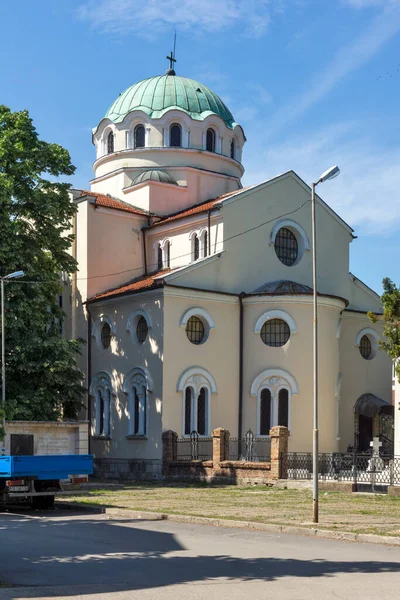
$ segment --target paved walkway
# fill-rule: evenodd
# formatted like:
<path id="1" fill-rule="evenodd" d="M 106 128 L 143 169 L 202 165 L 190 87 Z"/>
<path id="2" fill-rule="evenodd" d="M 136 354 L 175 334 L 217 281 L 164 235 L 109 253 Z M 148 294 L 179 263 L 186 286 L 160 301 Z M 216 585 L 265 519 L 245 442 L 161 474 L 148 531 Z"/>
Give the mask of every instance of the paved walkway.
<path id="1" fill-rule="evenodd" d="M 400 593 L 400 548 L 247 531 L 158 521 L 141 521 L 97 515 L 55 512 L 51 513 L 0 513 L 0 582 L 11 587 L 0 588 L 0 600 L 35 598 L 82 598 L 86 600 L 174 600 L 227 599 L 322 600 L 398 600 Z"/>

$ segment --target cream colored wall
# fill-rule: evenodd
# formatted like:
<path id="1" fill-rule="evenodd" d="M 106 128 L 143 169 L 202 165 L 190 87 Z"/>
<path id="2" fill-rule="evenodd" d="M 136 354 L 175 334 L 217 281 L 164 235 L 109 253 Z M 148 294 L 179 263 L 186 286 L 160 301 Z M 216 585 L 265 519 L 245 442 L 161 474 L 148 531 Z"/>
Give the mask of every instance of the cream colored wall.
<path id="1" fill-rule="evenodd" d="M 297 382 L 299 394 L 291 397 L 291 414 L 289 451 L 312 452 L 313 426 L 313 347 L 312 340 L 313 314 L 312 297 L 305 296 L 289 297 L 260 297 L 244 298 L 244 412 L 243 431 L 251 430 L 256 433 L 257 417 L 257 398 L 250 395 L 251 387 L 257 376 L 267 369 L 282 369 L 290 374 Z M 339 366 L 338 341 L 336 337 L 337 322 L 344 303 L 320 297 L 319 304 L 319 370 L 320 452 L 330 452 L 336 449 L 336 413 L 335 390 Z M 292 333 L 288 342 L 282 347 L 269 347 L 264 344 L 259 334 L 254 333 L 256 322 L 267 310 L 284 310 L 294 319 L 296 326 L 296 333 Z"/>
<path id="2" fill-rule="evenodd" d="M 164 361 L 163 384 L 163 430 L 172 429 L 182 436 L 183 430 L 183 393 L 177 391 L 177 382 L 186 369 L 196 366 L 207 370 L 215 380 L 217 387 L 217 394 L 211 396 L 211 430 L 221 425 L 236 435 L 238 419 L 239 311 L 238 299 L 234 297 L 178 290 L 166 287 L 164 291 Z M 215 323 L 215 328 L 205 343 L 200 345 L 193 345 L 187 338 L 184 327 L 180 327 L 181 318 L 187 310 L 194 307 L 200 307 L 208 311 Z"/>
<path id="3" fill-rule="evenodd" d="M 104 349 L 92 337 L 92 379 L 98 372 L 105 371 L 110 377 L 115 395 L 112 400 L 111 440 L 92 439 L 92 451 L 96 457 L 151 459 L 160 459 L 162 454 L 161 441 L 161 420 L 163 380 L 163 330 L 164 320 L 162 295 L 158 292 L 148 292 L 144 294 L 137 294 L 99 304 L 95 303 L 90 306 L 94 325 L 100 316 L 108 316 L 116 329 L 109 349 Z M 148 396 L 148 440 L 127 439 L 128 431 L 128 419 L 127 398 L 122 389 L 125 377 L 135 367 L 146 368 L 154 383 L 152 391 Z M 126 328 L 128 319 L 137 309 L 144 310 L 151 319 L 152 327 L 143 345 L 135 344 Z"/>
<path id="4" fill-rule="evenodd" d="M 379 348 L 376 355 L 372 360 L 365 360 L 360 354 L 356 341 L 357 334 L 364 328 L 371 328 L 381 334 L 381 328 L 379 324 L 373 324 L 368 318 L 366 314 L 345 311 L 341 314 L 343 320 L 340 333 L 340 371 L 342 375 L 342 381 L 340 397 L 340 430 L 341 434 L 340 449 L 344 452 L 349 444 L 354 445 L 354 407 L 357 400 L 363 393 L 371 393 L 391 403 L 391 359 Z"/>
<path id="5" fill-rule="evenodd" d="M 283 178 L 272 183 L 266 187 L 238 195 L 236 200 L 225 201 L 221 209 L 224 225 L 224 243 L 223 266 L 216 262 L 208 264 L 201 271 L 182 275 L 180 280 L 185 284 L 231 292 L 250 292 L 267 282 L 286 279 L 312 286 L 312 255 L 307 249 L 299 263 L 290 267 L 283 264 L 276 255 L 270 236 L 273 228 L 280 216 L 295 209 L 309 200 L 309 194 L 298 182 L 295 177 L 290 173 Z M 350 233 L 321 205 L 317 205 L 318 247 L 318 289 L 321 293 L 338 295 L 346 298 L 349 291 L 349 281 L 348 274 Z M 310 203 L 289 217 L 302 227 L 311 241 L 311 226 Z M 262 222 L 272 221 L 262 227 L 258 227 Z M 238 235 L 248 230 L 252 231 L 243 235 Z"/>
<path id="6" fill-rule="evenodd" d="M 348 309 L 352 309 L 364 311 L 374 311 L 378 313 L 382 313 L 382 306 L 380 298 L 374 291 L 370 289 L 355 277 L 349 273 L 349 293 L 347 297 L 349 301 Z"/>
<path id="7" fill-rule="evenodd" d="M 395 426 L 394 437 L 394 452 L 395 456 L 400 457 L 400 383 L 395 373 L 393 373 L 393 389 L 394 411 Z"/>
<path id="8" fill-rule="evenodd" d="M 158 242 L 163 243 L 166 239 L 170 240 L 170 265 L 172 269 L 183 266 L 188 265 L 192 262 L 192 243 L 189 236 L 195 232 L 200 236 L 205 229 L 208 229 L 208 221 L 207 212 L 199 218 L 186 220 L 177 224 L 168 227 L 167 225 L 153 228 L 146 233 L 147 261 L 149 272 L 157 270 Z M 211 254 L 214 254 L 222 250 L 223 228 L 223 223 L 219 214 L 214 213 L 211 218 L 210 236 L 211 242 Z"/>

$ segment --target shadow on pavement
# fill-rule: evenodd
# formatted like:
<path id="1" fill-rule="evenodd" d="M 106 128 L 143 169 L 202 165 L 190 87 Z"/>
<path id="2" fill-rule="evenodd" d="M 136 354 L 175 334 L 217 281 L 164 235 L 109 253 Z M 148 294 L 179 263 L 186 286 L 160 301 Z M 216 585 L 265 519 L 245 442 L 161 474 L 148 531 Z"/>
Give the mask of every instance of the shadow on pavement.
<path id="1" fill-rule="evenodd" d="M 294 577 L 305 578 L 334 576 L 340 573 L 378 573 L 399 572 L 400 562 L 374 561 L 344 561 L 283 559 L 272 556 L 259 558 L 240 558 L 228 555 L 205 555 L 191 556 L 172 533 L 156 531 L 157 523 L 153 528 L 141 529 L 134 526 L 137 520 L 116 519 L 75 517 L 70 513 L 67 518 L 59 519 L 54 512 L 47 518 L 34 518 L 40 514 L 24 515 L 3 513 L 0 517 L 0 533 L 2 542 L 0 548 L 0 581 L 7 582 L 11 586 L 49 586 L 47 593 L 41 590 L 41 597 L 57 597 L 57 593 L 53 586 L 74 586 L 71 597 L 89 593 L 88 586 L 91 594 L 124 591 L 222 579 L 226 581 L 273 581 L 283 577 Z M 68 596 L 68 587 L 63 589 L 61 596 Z M 235 552 L 237 540 L 232 540 L 232 551 Z"/>

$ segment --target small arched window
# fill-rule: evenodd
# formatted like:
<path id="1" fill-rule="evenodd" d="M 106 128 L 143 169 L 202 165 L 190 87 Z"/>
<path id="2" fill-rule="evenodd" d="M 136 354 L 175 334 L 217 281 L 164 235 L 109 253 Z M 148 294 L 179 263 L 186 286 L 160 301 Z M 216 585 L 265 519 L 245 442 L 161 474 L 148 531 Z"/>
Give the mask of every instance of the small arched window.
<path id="1" fill-rule="evenodd" d="M 200 435 L 206 435 L 207 406 L 207 391 L 205 387 L 201 387 L 199 395 L 197 401 L 197 433 Z"/>
<path id="2" fill-rule="evenodd" d="M 192 253 L 193 257 L 193 261 L 197 261 L 199 259 L 200 255 L 200 245 L 199 238 L 197 234 L 196 233 L 193 237 L 193 249 Z"/>
<path id="3" fill-rule="evenodd" d="M 278 398 L 278 425 L 283 426 L 288 428 L 289 406 L 289 393 L 287 389 L 284 388 L 279 391 Z"/>
<path id="4" fill-rule="evenodd" d="M 162 270 L 163 268 L 163 256 L 162 247 L 160 243 L 159 243 L 157 247 L 157 264 L 158 270 Z"/>
<path id="5" fill-rule="evenodd" d="M 207 130 L 206 139 L 206 150 L 210 152 L 215 152 L 215 142 L 216 136 L 215 132 L 212 128 L 208 128 Z"/>
<path id="6" fill-rule="evenodd" d="M 204 232 L 203 241 L 203 253 L 204 257 L 207 257 L 208 255 L 208 232 L 206 231 Z"/>
<path id="7" fill-rule="evenodd" d="M 235 159 L 235 149 L 236 151 L 235 145 L 235 141 L 233 138 L 230 145 L 230 157 L 233 159 Z"/>
<path id="8" fill-rule="evenodd" d="M 107 150 L 108 154 L 113 153 L 114 151 L 114 136 L 113 132 L 111 132 L 108 134 L 107 141 Z"/>
<path id="9" fill-rule="evenodd" d="M 185 391 L 184 417 L 184 435 L 190 435 L 192 428 L 192 406 L 193 390 L 191 387 L 187 387 Z"/>
<path id="10" fill-rule="evenodd" d="M 170 268 L 170 242 L 168 241 L 166 241 L 164 245 L 164 259 L 163 264 L 164 262 L 164 268 Z"/>
<path id="11" fill-rule="evenodd" d="M 110 436 L 111 399 L 111 395 L 110 390 L 103 385 L 96 390 L 95 397 L 95 408 L 94 412 L 95 416 L 95 436 Z"/>
<path id="12" fill-rule="evenodd" d="M 271 419 L 272 399 L 271 392 L 267 387 L 261 391 L 259 411 L 260 411 L 259 418 L 259 424 L 260 422 L 259 431 L 260 435 L 269 435 L 271 427 Z"/>
<path id="13" fill-rule="evenodd" d="M 173 147 L 181 147 L 182 145 L 182 132 L 181 127 L 180 125 L 175 123 L 170 128 L 170 146 Z"/>
<path id="14" fill-rule="evenodd" d="M 145 147 L 145 127 L 140 124 L 135 127 L 134 132 L 134 148 L 141 148 Z"/>

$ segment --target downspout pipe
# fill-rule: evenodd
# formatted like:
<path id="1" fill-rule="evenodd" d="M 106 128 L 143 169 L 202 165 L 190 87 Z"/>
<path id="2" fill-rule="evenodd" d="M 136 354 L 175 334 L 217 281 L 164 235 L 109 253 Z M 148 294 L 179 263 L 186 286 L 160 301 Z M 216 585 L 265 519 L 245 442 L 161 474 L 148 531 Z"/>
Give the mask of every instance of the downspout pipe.
<path id="1" fill-rule="evenodd" d="M 91 434 L 92 412 L 92 404 L 91 400 L 90 391 L 92 376 L 92 316 L 87 303 L 86 308 L 88 315 L 87 324 L 88 322 L 87 337 L 88 335 L 87 346 L 87 385 L 87 407 L 88 429 L 88 453 L 91 454 Z"/>
<path id="2" fill-rule="evenodd" d="M 146 228 L 142 228 L 142 239 L 143 249 L 144 269 L 144 274 L 147 275 L 148 273 L 147 259 L 146 240 L 146 236 L 145 234 Z M 148 226 L 150 226 L 150 216 L 148 216 Z"/>
<path id="3" fill-rule="evenodd" d="M 211 256 L 211 210 L 209 210 L 208 213 L 208 256 Z"/>
<path id="4" fill-rule="evenodd" d="M 238 296 L 239 300 L 239 382 L 238 405 L 238 429 L 239 449 L 239 453 L 243 432 L 243 376 L 244 342 L 244 315 L 243 298 L 247 295 L 243 292 Z"/>

